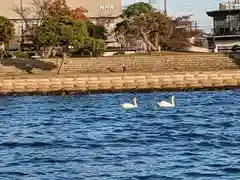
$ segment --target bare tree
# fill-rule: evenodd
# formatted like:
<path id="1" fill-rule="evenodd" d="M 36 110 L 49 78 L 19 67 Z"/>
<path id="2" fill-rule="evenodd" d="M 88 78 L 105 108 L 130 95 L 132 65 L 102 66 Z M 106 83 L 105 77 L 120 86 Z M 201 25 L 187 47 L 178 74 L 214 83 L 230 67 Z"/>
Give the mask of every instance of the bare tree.
<path id="1" fill-rule="evenodd" d="M 30 5 L 30 7 L 23 7 L 15 6 L 13 7 L 13 11 L 20 16 L 24 24 L 23 26 L 22 24 L 22 29 L 24 26 L 24 29 L 22 31 L 22 37 L 23 39 L 33 43 L 33 44 L 37 44 L 36 41 L 37 41 L 38 33 L 38 28 L 41 24 L 44 16 L 46 16 L 48 12 L 49 6 L 52 1 L 53 0 L 31 0 Z M 51 55 L 53 48 L 54 47 L 49 47 L 44 50 L 44 57 L 47 58 Z"/>

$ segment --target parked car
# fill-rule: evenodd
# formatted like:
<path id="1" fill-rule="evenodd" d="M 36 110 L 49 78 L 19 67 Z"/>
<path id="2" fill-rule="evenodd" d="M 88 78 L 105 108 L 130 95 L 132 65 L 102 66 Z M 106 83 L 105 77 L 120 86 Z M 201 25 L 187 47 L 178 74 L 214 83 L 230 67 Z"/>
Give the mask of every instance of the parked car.
<path id="1" fill-rule="evenodd" d="M 238 45 L 233 45 L 231 50 L 235 52 L 239 52 L 240 50 L 240 46 Z"/>

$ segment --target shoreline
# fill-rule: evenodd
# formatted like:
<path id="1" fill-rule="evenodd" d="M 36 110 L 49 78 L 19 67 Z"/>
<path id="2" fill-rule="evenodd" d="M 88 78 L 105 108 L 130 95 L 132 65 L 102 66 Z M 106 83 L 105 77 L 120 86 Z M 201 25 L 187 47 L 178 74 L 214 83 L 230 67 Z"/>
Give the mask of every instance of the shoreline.
<path id="1" fill-rule="evenodd" d="M 117 73 L 85 74 L 76 73 L 72 74 L 48 75 L 44 74 L 20 76 L 10 76 L 0 77 L 0 96 L 13 95 L 62 95 L 73 94 L 106 93 L 133 92 L 169 91 L 177 91 L 210 90 L 216 90 L 238 88 L 240 87 L 240 70 L 222 70 L 218 71 L 203 71 L 181 72 L 176 72 L 134 73 Z"/>
<path id="2" fill-rule="evenodd" d="M 12 97 L 31 96 L 62 96 L 81 95 L 85 95 L 96 94 L 94 95 L 101 94 L 109 94 L 128 93 L 132 94 L 141 93 L 149 93 L 168 92 L 193 92 L 199 91 L 197 92 L 206 91 L 210 91 L 208 92 L 215 91 L 223 91 L 239 89 L 240 87 L 240 86 L 236 87 L 237 86 L 231 86 L 227 87 L 216 87 L 196 88 L 188 89 L 190 88 L 184 89 L 161 89 L 163 90 L 157 89 L 149 89 L 139 90 L 134 89 L 130 90 L 131 89 L 126 90 L 114 91 L 109 90 L 89 91 L 90 92 L 82 91 L 83 92 L 77 91 L 67 91 L 61 90 L 63 91 L 42 92 L 22 92 L 16 93 L 18 92 L 4 93 L 0 93 L 0 97 L 12 96 Z"/>

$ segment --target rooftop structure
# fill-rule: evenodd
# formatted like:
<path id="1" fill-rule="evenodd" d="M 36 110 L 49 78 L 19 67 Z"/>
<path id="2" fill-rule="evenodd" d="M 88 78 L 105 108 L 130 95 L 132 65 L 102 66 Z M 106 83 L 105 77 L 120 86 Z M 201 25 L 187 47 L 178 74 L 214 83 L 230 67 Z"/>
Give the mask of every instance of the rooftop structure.
<path id="1" fill-rule="evenodd" d="M 215 52 L 219 52 L 219 49 L 225 49 L 221 47 L 231 47 L 234 45 L 240 45 L 240 0 L 233 0 L 231 1 L 226 2 L 222 3 L 219 3 L 219 9 L 217 10 L 207 12 L 207 15 L 213 18 L 213 35 L 209 37 L 208 36 L 209 41 L 209 45 L 210 47 L 215 49 Z"/>
<path id="2" fill-rule="evenodd" d="M 208 16 L 213 17 L 213 34 L 217 36 L 234 35 L 240 35 L 240 0 L 235 0 L 233 1 L 229 1 L 225 3 L 220 3 L 219 5 L 219 9 L 217 10 L 212 11 L 208 12 L 207 13 Z"/>

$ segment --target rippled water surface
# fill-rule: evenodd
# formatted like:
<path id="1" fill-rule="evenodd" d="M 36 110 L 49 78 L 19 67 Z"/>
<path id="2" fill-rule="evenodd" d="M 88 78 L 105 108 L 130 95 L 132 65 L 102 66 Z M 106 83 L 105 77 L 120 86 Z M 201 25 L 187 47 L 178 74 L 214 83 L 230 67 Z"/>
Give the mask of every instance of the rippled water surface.
<path id="1" fill-rule="evenodd" d="M 235 180 L 240 179 L 240 99 L 239 90 L 233 91 L 211 92 L 147 93 L 137 94 L 139 109 L 125 111 L 120 107 L 120 103 L 130 101 L 132 94 L 105 94 L 59 97 L 61 96 L 44 96 L 0 97 L 0 179 L 14 179 L 35 180 L 46 179 L 53 180 L 57 179 L 116 180 L 179 180 L 183 179 L 190 180 L 205 180 L 212 179 Z M 177 107 L 169 109 L 162 109 L 157 107 L 155 101 L 168 98 L 175 94 Z"/>

